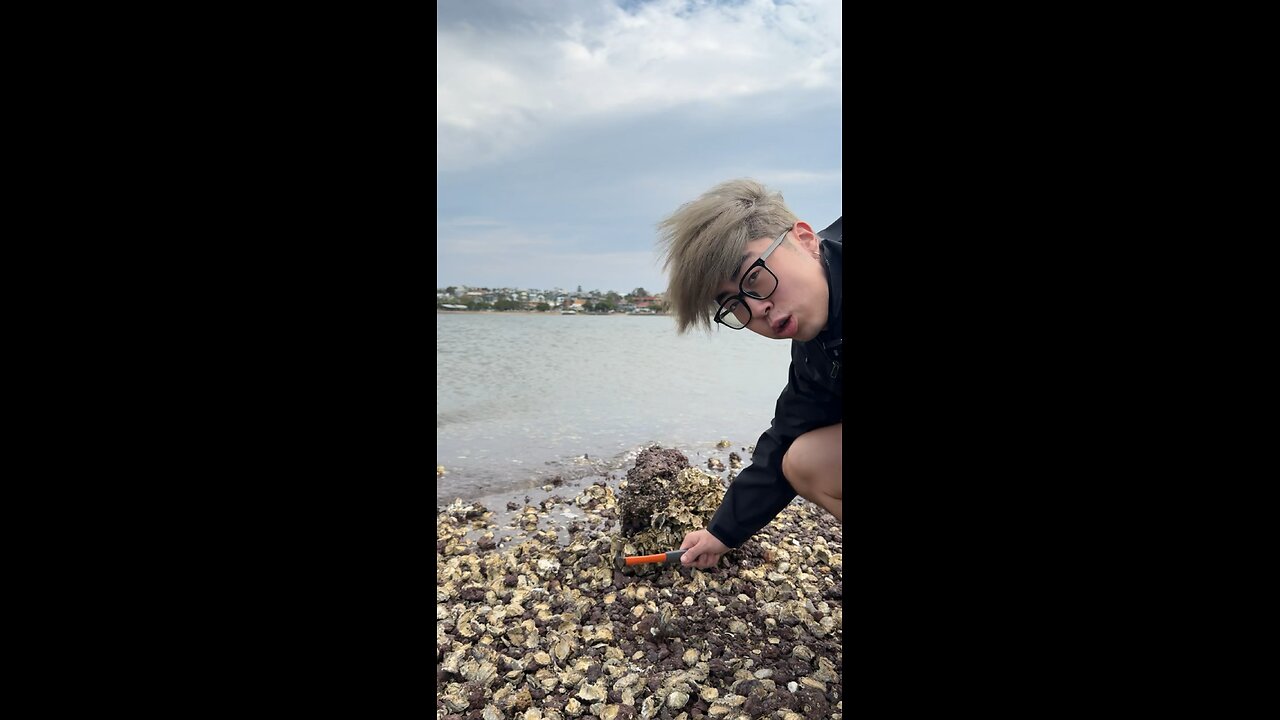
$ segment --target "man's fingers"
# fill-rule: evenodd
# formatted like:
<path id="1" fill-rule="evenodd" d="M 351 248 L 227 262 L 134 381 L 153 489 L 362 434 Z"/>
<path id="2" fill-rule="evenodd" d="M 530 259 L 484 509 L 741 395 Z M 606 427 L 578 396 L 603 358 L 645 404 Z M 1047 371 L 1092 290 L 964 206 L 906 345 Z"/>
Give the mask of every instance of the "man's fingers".
<path id="1" fill-rule="evenodd" d="M 706 569 L 715 566 L 723 553 L 716 551 L 719 544 L 717 540 L 708 533 L 698 531 L 687 535 L 683 541 L 680 549 L 685 551 L 681 558 L 681 565 L 691 565 L 702 569 Z"/>
<path id="2" fill-rule="evenodd" d="M 709 551 L 708 544 L 705 538 L 698 538 L 691 548 L 686 551 L 682 558 L 683 564 L 693 564 L 704 557 Z"/>

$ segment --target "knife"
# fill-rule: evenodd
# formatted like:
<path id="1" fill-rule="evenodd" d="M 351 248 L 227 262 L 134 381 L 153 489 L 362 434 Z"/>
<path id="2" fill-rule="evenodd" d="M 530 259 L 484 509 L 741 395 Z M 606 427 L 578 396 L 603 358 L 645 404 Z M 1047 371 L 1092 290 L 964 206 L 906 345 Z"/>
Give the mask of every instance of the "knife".
<path id="1" fill-rule="evenodd" d="M 628 556 L 618 555 L 615 561 L 615 565 L 620 569 L 625 566 L 654 563 L 661 563 L 669 565 L 675 564 L 679 564 L 681 556 L 685 553 L 685 549 L 658 554 L 638 556 Z"/>

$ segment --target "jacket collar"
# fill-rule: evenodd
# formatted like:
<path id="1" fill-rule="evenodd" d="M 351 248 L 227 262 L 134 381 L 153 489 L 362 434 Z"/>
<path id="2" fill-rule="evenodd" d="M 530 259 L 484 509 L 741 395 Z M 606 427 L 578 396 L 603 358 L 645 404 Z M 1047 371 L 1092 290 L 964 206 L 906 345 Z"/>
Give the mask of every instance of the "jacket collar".
<path id="1" fill-rule="evenodd" d="M 842 340 L 843 331 L 842 322 L 842 241 L 823 238 L 820 244 L 820 254 L 827 274 L 829 289 L 828 323 L 815 339 L 822 342 L 825 347 Z"/>

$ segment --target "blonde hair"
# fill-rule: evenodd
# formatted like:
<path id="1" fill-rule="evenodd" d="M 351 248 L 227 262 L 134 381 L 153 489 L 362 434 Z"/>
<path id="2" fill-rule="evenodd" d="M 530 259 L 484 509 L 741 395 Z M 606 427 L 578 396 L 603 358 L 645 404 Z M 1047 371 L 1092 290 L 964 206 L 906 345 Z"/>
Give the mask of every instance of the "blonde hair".
<path id="1" fill-rule="evenodd" d="M 768 191 L 764 185 L 750 178 L 741 178 L 720 183 L 696 199 L 682 206 L 658 224 L 661 253 L 665 258 L 663 269 L 670 272 L 666 303 L 676 316 L 678 333 L 685 333 L 691 325 L 702 324 L 708 332 L 712 329 L 716 289 L 738 269 L 747 242 L 763 237 L 775 237 L 797 222 L 797 218 L 786 206 L 780 193 Z"/>

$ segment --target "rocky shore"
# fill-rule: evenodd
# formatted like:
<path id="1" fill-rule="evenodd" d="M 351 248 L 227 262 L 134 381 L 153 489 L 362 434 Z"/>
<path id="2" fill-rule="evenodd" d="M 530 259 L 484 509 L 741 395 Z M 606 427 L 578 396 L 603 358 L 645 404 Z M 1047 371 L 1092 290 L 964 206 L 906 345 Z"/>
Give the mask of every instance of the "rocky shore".
<path id="1" fill-rule="evenodd" d="M 704 718 L 793 720 L 842 717 L 842 539 L 840 523 L 808 501 L 795 500 L 772 523 L 709 571 L 651 564 L 618 569 L 615 557 L 675 550 L 686 533 L 704 527 L 723 496 L 724 480 L 689 463 L 680 452 L 655 447 L 643 451 L 616 490 L 606 481 L 595 482 L 571 498 L 554 493 L 536 505 L 513 503 L 497 510 L 457 501 L 437 514 L 437 718 L 552 720 L 575 718 L 686 720 Z"/>

